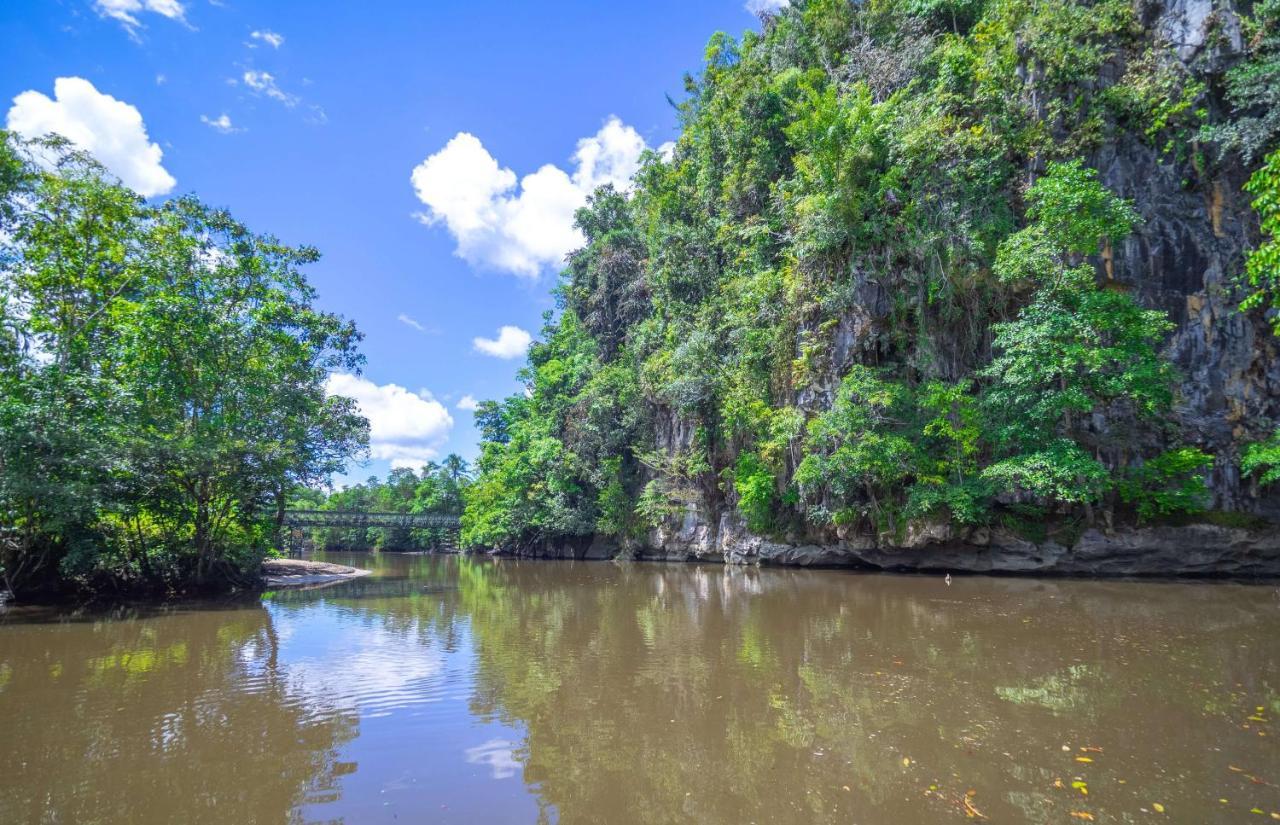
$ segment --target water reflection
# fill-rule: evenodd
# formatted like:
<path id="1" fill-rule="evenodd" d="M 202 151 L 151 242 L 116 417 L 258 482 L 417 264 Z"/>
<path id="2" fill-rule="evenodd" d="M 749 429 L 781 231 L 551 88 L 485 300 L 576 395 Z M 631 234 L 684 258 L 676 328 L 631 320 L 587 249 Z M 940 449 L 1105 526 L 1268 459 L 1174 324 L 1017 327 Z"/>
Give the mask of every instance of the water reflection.
<path id="1" fill-rule="evenodd" d="M 355 715 L 322 712 L 292 692 L 278 657 L 280 644 L 267 611 L 256 605 L 247 608 L 193 613 L 127 614 L 121 619 L 61 624 L 47 623 L 0 627 L 0 716 L 5 722 L 0 752 L 0 822 L 281 822 L 307 798 L 331 792 L 344 768 L 336 754 L 356 734 Z M 217 621 L 192 620 L 211 614 Z"/>
<path id="2" fill-rule="evenodd" d="M 1280 756 L 1265 720 L 1277 712 L 1276 605 L 1265 588 L 1224 585 L 1057 582 L 964 578 L 951 588 L 927 578 L 657 566 L 486 564 L 462 561 L 459 572 L 460 599 L 473 627 L 478 661 L 475 709 L 525 726 L 524 777 L 564 821 L 707 822 L 932 822 L 981 814 L 999 821 L 1069 821 L 1070 813 L 1137 817 L 1157 803 L 1182 821 L 1227 821 L 1251 810 L 1280 811 L 1277 789 Z"/>
<path id="3" fill-rule="evenodd" d="M 1152 584 L 962 578 L 948 588 L 937 578 L 671 565 L 505 561 L 385 555 L 330 558 L 377 567 L 377 575 L 324 590 L 270 593 L 260 605 L 61 622 L 0 618 L 0 822 L 493 822 L 799 822 L 932 823 L 983 816 L 1001 822 L 1137 821 L 1163 808 L 1170 822 L 1227 822 L 1280 810 L 1280 750 L 1270 721 L 1280 714 L 1280 607 L 1272 588 L 1229 584 Z"/>

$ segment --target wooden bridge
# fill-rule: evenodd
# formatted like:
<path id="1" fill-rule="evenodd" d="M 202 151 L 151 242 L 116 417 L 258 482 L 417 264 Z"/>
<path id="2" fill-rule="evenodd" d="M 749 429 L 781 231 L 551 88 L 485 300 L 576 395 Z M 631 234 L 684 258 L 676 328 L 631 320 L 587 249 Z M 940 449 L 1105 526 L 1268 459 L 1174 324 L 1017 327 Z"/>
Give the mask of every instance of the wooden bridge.
<path id="1" fill-rule="evenodd" d="M 285 549 L 292 555 L 300 554 L 304 548 L 306 531 L 330 528 L 353 529 L 386 528 L 402 530 L 427 529 L 438 531 L 440 538 L 436 549 L 447 550 L 456 548 L 460 526 L 459 516 L 455 514 L 311 510 L 286 510 L 283 522 Z"/>

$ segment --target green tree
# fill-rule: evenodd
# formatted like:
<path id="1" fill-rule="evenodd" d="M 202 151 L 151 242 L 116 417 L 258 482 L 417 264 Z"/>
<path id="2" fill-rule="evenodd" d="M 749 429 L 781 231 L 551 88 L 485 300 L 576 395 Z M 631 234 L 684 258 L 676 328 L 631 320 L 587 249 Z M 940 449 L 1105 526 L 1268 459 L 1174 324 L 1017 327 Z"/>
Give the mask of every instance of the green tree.
<path id="1" fill-rule="evenodd" d="M 1253 197 L 1252 206 L 1259 216 L 1263 242 L 1249 253 L 1246 263 L 1246 283 L 1251 292 L 1241 303 L 1241 310 L 1260 308 L 1267 310 L 1273 331 L 1280 336 L 1280 148 L 1267 156 L 1263 164 L 1253 175 L 1244 187 Z"/>
<path id="2" fill-rule="evenodd" d="M 1002 490 L 1027 492 L 1048 501 L 1091 505 L 1112 488 L 1112 466 L 1171 410 L 1173 370 L 1157 351 L 1172 326 L 1163 312 L 1142 309 L 1126 292 L 1098 287 L 1093 266 L 1078 261 L 1084 253 L 1096 251 L 1104 240 L 1116 241 L 1130 230 L 1134 217 L 1131 209 L 1108 191 L 1080 163 L 1051 164 L 1047 174 L 1028 190 L 1028 215 L 1034 222 L 1004 243 L 997 257 L 997 275 L 1011 282 L 1030 282 L 1037 291 L 1015 320 L 994 325 L 993 360 L 981 373 L 990 381 L 984 401 L 1000 460 L 984 469 L 983 476 Z M 1107 424 L 1099 426 L 1095 419 L 1106 413 Z"/>
<path id="3" fill-rule="evenodd" d="M 21 182 L 6 200 L 3 213 L 11 228 L 0 286 L 9 346 L 0 370 L 0 521 L 4 526 L 0 563 L 11 589 L 71 580 L 87 585 L 102 577 L 123 585 L 214 586 L 249 580 L 276 536 L 288 494 L 296 485 L 321 482 L 362 449 L 368 428 L 351 400 L 325 395 L 327 373 L 359 368 L 358 334 L 350 323 L 313 307 L 314 292 L 298 269 L 318 258 L 314 249 L 294 249 L 252 232 L 225 213 L 185 197 L 156 208 L 146 204 L 88 158 L 56 139 L 25 143 L 5 136 L 4 178 Z"/>

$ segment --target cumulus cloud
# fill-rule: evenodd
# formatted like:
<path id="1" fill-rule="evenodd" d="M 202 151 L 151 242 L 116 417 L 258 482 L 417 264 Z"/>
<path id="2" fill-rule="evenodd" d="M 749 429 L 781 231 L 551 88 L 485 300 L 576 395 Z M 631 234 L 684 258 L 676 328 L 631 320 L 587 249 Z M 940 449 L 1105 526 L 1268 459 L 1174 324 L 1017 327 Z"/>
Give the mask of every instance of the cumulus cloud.
<path id="1" fill-rule="evenodd" d="M 750 13 L 757 15 L 772 14 L 776 13 L 789 6 L 789 0 L 747 0 L 745 7 Z"/>
<path id="2" fill-rule="evenodd" d="M 474 411 L 478 409 L 479 403 L 477 399 L 470 394 L 465 394 L 457 401 L 456 408 L 463 411 Z"/>
<path id="3" fill-rule="evenodd" d="M 56 133 L 68 139 L 79 148 L 91 154 L 126 185 L 146 197 L 168 193 L 177 183 L 162 165 L 163 152 L 159 146 L 149 140 L 141 114 L 135 107 L 97 90 L 90 81 L 77 77 L 64 77 L 54 80 L 54 100 L 35 90 L 24 91 L 15 97 L 7 116 L 7 129 L 29 138 Z"/>
<path id="4" fill-rule="evenodd" d="M 505 360 L 509 360 L 523 355 L 529 347 L 532 339 L 530 333 L 516 326 L 505 325 L 500 328 L 497 338 L 493 339 L 479 337 L 473 338 L 473 347 L 478 352 Z"/>
<path id="5" fill-rule="evenodd" d="M 269 30 L 254 30 L 250 36 L 253 40 L 265 43 L 275 49 L 280 48 L 286 39 L 280 34 Z"/>
<path id="6" fill-rule="evenodd" d="M 242 80 L 249 89 L 256 93 L 278 101 L 289 107 L 295 106 L 298 101 L 297 97 L 283 91 L 279 86 L 274 76 L 268 72 L 256 70 L 246 70 L 242 76 Z"/>
<path id="7" fill-rule="evenodd" d="M 501 166 L 476 136 L 462 131 L 414 169 L 410 178 L 417 196 L 427 209 L 418 217 L 429 226 L 444 225 L 456 240 L 455 254 L 474 266 L 491 268 L 536 278 L 545 267 L 559 266 L 567 254 L 585 241 L 573 224 L 573 216 L 593 190 L 607 182 L 627 191 L 647 144 L 634 129 L 612 116 L 595 135 L 580 140 L 572 157 L 573 169 L 571 173 L 549 163 L 519 180 L 513 170 Z"/>
<path id="8" fill-rule="evenodd" d="M 370 424 L 370 450 L 372 458 L 390 461 L 392 467 L 411 467 L 418 468 L 437 457 L 453 426 L 453 420 L 445 407 L 425 391 L 415 393 L 394 383 L 379 385 L 359 376 L 346 373 L 334 373 L 329 376 L 326 386 L 327 394 L 345 396 L 355 400 Z"/>
<path id="9" fill-rule="evenodd" d="M 204 123 L 220 133 L 227 134 L 239 131 L 233 124 L 227 113 L 222 113 L 216 118 L 210 118 L 204 115 L 200 117 L 201 122 Z"/>
<path id="10" fill-rule="evenodd" d="M 94 0 L 93 7 L 100 16 L 117 20 L 133 35 L 142 24 L 138 18 L 139 13 L 154 13 L 174 21 L 185 23 L 185 6 L 178 0 Z"/>

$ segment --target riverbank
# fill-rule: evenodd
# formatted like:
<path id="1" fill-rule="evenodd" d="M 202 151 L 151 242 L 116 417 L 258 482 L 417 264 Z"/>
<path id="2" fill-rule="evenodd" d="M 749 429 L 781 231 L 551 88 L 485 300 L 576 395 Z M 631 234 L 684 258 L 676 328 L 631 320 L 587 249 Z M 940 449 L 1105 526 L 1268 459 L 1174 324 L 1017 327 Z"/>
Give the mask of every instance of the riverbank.
<path id="1" fill-rule="evenodd" d="M 321 586 L 370 575 L 372 571 L 354 567 L 324 562 L 295 559 L 267 559 L 263 561 L 261 574 L 264 585 L 268 588 Z"/>
<path id="2" fill-rule="evenodd" d="M 1171 576 L 1280 578 L 1280 526 L 1250 528 L 1200 524 L 1083 531 L 1069 543 L 1060 537 L 1035 541 L 1003 528 L 960 529 L 942 523 L 911 531 L 896 543 L 886 543 L 868 535 L 852 534 L 827 541 L 789 541 L 758 536 L 747 531 L 741 521 L 726 513 L 717 523 L 688 518 L 677 529 L 652 531 L 642 542 L 622 543 L 599 536 L 582 540 L 499 548 L 492 555 L 561 559 L 608 559 L 621 557 L 639 560 L 709 562 L 750 565 L 846 568 L 901 572 L 952 572 L 1109 577 Z"/>

